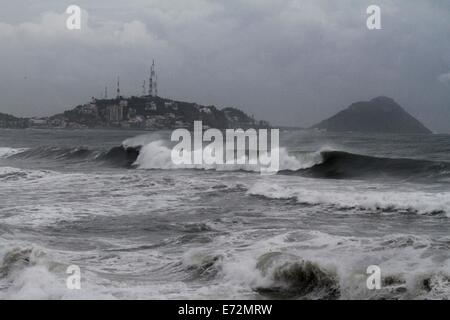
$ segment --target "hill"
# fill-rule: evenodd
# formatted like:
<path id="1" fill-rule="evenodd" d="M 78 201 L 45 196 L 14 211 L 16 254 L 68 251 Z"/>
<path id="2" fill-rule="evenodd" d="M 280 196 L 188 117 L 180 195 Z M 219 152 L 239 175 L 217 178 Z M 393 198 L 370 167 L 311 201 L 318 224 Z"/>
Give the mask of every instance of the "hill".
<path id="1" fill-rule="evenodd" d="M 264 121 L 257 121 L 251 116 L 236 108 L 229 108 L 220 109 L 214 106 L 205 106 L 194 103 L 174 100 L 153 96 L 141 96 L 139 97 L 120 97 L 113 99 L 94 99 L 90 102 L 49 117 L 35 118 L 19 118 L 0 113 L 0 128 L 69 128 L 73 129 L 86 128 L 128 128 L 148 130 L 159 130 L 181 128 L 192 128 L 194 121 L 201 120 L 205 128 L 209 127 L 221 129 L 232 128 L 267 128 L 271 125 Z"/>
<path id="2" fill-rule="evenodd" d="M 322 129 L 333 132 L 358 132 L 381 133 L 423 134 L 429 134 L 433 133 L 419 121 L 407 112 L 391 98 L 381 96 L 368 101 L 362 101 L 351 104 L 348 108 L 325 120 L 313 126 L 312 128 Z"/>
<path id="3" fill-rule="evenodd" d="M 264 121 L 256 121 L 239 109 L 233 108 L 228 108 L 220 109 L 214 106 L 205 106 L 194 103 L 173 100 L 165 98 L 152 96 L 137 97 L 109 99 L 95 99 L 90 103 L 78 106 L 61 114 L 50 117 L 50 123 L 60 127 L 74 127 L 78 126 L 87 127 L 113 127 L 151 129 L 160 129 L 191 128 L 195 120 L 201 120 L 204 126 L 218 129 L 235 128 L 268 127 L 268 123 Z"/>

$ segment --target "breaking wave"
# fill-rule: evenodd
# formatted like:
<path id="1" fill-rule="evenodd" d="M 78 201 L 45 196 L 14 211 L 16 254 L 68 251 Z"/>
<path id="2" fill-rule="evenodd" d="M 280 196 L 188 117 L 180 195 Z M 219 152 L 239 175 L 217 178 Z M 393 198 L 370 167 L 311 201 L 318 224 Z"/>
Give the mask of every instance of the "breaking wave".
<path id="1" fill-rule="evenodd" d="M 368 189 L 362 190 L 358 186 L 353 187 L 349 186 L 340 188 L 335 188 L 331 189 L 326 186 L 282 186 L 272 183 L 264 182 L 260 182 L 253 185 L 247 192 L 250 195 L 263 197 L 269 199 L 294 199 L 298 204 L 329 207 L 335 209 L 341 213 L 346 212 L 352 213 L 357 212 L 382 213 L 387 214 L 394 213 L 432 215 L 444 215 L 450 218 L 450 194 L 446 192 L 404 191 L 399 190 L 394 193 L 390 190 L 374 190 Z"/>
<path id="2" fill-rule="evenodd" d="M 256 267 L 264 277 L 268 277 L 270 281 L 267 285 L 255 288 L 256 291 L 264 295 L 275 298 L 293 298 L 298 297 L 320 299 L 334 299 L 338 298 L 340 294 L 339 283 L 336 274 L 325 269 L 316 263 L 306 260 L 301 259 L 293 255 L 276 252 L 270 252 L 259 257 Z"/>
<path id="3" fill-rule="evenodd" d="M 219 254 L 220 250 L 210 254 L 204 253 L 203 257 L 210 257 L 209 264 L 202 259 L 190 259 L 191 263 L 196 263 L 197 268 L 204 266 L 209 270 L 218 270 L 214 275 L 232 286 L 240 288 L 250 288 L 256 293 L 268 299 L 448 299 L 450 295 L 450 275 L 448 271 L 448 263 L 445 259 L 438 262 L 429 256 L 432 252 L 448 250 L 448 238 L 436 239 L 426 236 L 417 236 L 402 234 L 396 234 L 373 238 L 345 236 L 338 236 L 316 231 L 299 230 L 265 240 L 242 251 L 227 252 L 219 258 L 211 259 Z M 382 270 L 381 279 L 381 288 L 377 290 L 368 290 L 366 286 L 367 267 L 372 264 L 379 265 Z M 267 251 L 269 245 L 271 250 Z"/>
<path id="4" fill-rule="evenodd" d="M 310 152 L 302 152 L 290 153 L 284 148 L 279 148 L 279 174 L 288 175 L 300 175 L 306 177 L 336 179 L 386 179 L 390 178 L 397 179 L 423 180 L 445 178 L 450 177 L 450 163 L 404 158 L 386 158 L 350 153 L 342 151 L 322 150 Z M 244 164 L 226 165 L 215 164 L 187 165 L 175 165 L 171 158 L 171 149 L 164 140 L 156 140 L 139 146 L 135 145 L 143 140 L 129 141 L 121 148 L 131 148 L 137 151 L 134 165 L 141 169 L 199 169 L 225 171 L 250 171 L 259 172 L 261 168 L 259 165 Z M 249 159 L 245 159 L 247 164 Z"/>
<path id="5" fill-rule="evenodd" d="M 286 175 L 297 175 L 305 177 L 328 179 L 395 179 L 421 181 L 438 180 L 447 181 L 450 177 L 450 162 L 443 162 L 404 158 L 384 158 L 338 151 L 321 150 L 310 152 L 289 152 L 284 148 L 279 148 L 279 174 Z M 102 164 L 123 167 L 135 167 L 139 169 L 160 169 L 164 170 L 179 169 L 195 169 L 225 171 L 239 171 L 260 172 L 262 168 L 259 164 L 253 165 L 248 163 L 248 154 L 244 160 L 244 164 L 225 164 L 177 165 L 173 163 L 171 155 L 172 149 L 169 142 L 163 139 L 147 141 L 151 138 L 138 136 L 132 139 L 127 139 L 120 145 L 107 150 L 93 150 L 86 147 L 78 146 L 73 148 L 46 146 L 27 149 L 0 148 L 0 159 L 48 159 L 56 161 L 77 162 L 96 162 Z"/>
<path id="6" fill-rule="evenodd" d="M 67 269 L 68 264 L 59 261 L 51 252 L 32 245 L 11 246 L 2 247 L 5 251 L 0 251 L 0 299 L 29 300 L 37 300 L 50 299 L 54 300 L 69 299 L 114 299 L 111 295 L 102 293 L 94 288 L 88 286 L 82 290 L 68 290 L 66 286 Z"/>
<path id="7" fill-rule="evenodd" d="M 27 150 L 26 148 L 19 148 L 19 149 L 4 147 L 0 147 L 0 159 L 3 158 L 7 158 L 16 154 L 21 153 Z"/>
<path id="8" fill-rule="evenodd" d="M 294 154 L 290 153 L 284 148 L 279 148 L 279 155 L 280 166 L 278 174 L 289 175 L 298 175 L 306 177 L 330 179 L 393 179 L 412 180 L 416 181 L 432 179 L 436 180 L 450 177 L 450 163 L 403 158 L 385 158 L 356 154 L 340 151 L 327 151 L 303 152 Z M 258 165 L 243 164 L 225 165 L 214 164 L 186 165 L 175 165 L 171 159 L 171 150 L 162 139 L 144 145 L 138 155 L 134 164 L 141 169 L 199 169 L 225 171 L 250 171 L 259 172 L 262 168 Z"/>
<path id="9" fill-rule="evenodd" d="M 224 171 L 239 171 L 260 172 L 262 167 L 258 164 L 253 165 L 248 163 L 248 158 L 243 159 L 246 164 L 206 164 L 178 165 L 173 163 L 171 156 L 172 149 L 170 147 L 166 146 L 164 140 L 156 140 L 142 147 L 134 164 L 140 169 L 198 169 Z M 298 158 L 289 154 L 285 148 L 280 148 L 279 152 L 280 168 L 283 170 L 295 171 L 312 166 L 321 160 L 315 154 L 306 154 Z"/>
<path id="10" fill-rule="evenodd" d="M 61 299 L 64 295 L 64 287 L 56 277 L 52 274 L 51 269 L 57 266 L 48 261 L 43 251 L 32 247 L 16 247 L 4 252 L 0 268 L 0 285 L 1 289 L 0 294 L 0 299 Z"/>

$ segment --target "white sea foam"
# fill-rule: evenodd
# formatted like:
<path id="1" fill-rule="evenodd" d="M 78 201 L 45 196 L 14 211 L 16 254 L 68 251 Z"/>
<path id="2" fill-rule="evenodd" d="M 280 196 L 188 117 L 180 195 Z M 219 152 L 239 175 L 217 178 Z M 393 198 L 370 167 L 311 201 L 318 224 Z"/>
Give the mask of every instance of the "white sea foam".
<path id="1" fill-rule="evenodd" d="M 144 134 L 140 135 L 130 138 L 127 139 L 122 142 L 122 146 L 126 148 L 133 147 L 140 147 L 155 141 L 161 140 L 161 134 L 159 133 L 147 133 L 149 134 Z"/>
<path id="2" fill-rule="evenodd" d="M 311 179 L 311 184 L 307 184 L 291 186 L 286 186 L 271 182 L 257 182 L 248 190 L 248 194 L 262 196 L 274 199 L 283 199 L 294 198 L 300 203 L 315 205 L 324 205 L 336 207 L 338 209 L 354 211 L 350 209 L 363 210 L 367 210 L 373 212 L 409 212 L 421 214 L 444 213 L 450 218 L 450 192 L 429 192 L 414 190 L 409 191 L 405 190 L 397 190 L 387 189 L 373 190 L 368 188 L 364 189 L 362 186 L 349 184 L 338 187 L 325 184 L 313 183 Z"/>
<path id="3" fill-rule="evenodd" d="M 67 299 L 87 298 L 152 299 L 252 299 L 279 293 L 299 297 L 299 279 L 309 275 L 308 271 L 329 273 L 332 285 L 339 284 L 339 297 L 344 299 L 399 298 L 450 299 L 450 261 L 448 257 L 450 239 L 446 234 L 448 219 L 438 217 L 399 216 L 398 212 L 430 213 L 439 208 L 449 209 L 447 187 L 382 183 L 376 184 L 369 181 L 314 179 L 285 175 L 262 177 L 256 174 L 239 173 L 185 171 L 181 172 L 126 170 L 104 168 L 101 172 L 46 173 L 39 179 L 23 179 L 38 174 L 37 170 L 2 167 L 5 179 L 0 179 L 1 208 L 0 213 L 0 261 L 12 247 L 31 248 L 33 252 L 20 254 L 18 260 L 0 264 L 0 298 Z M 125 146 L 143 146 L 143 154 L 135 163 L 140 168 L 178 169 L 171 166 L 170 149 L 163 141 L 126 141 Z M 322 161 L 320 153 L 306 153 L 287 156 L 282 167 L 294 170 L 309 167 Z M 82 271 L 82 290 L 69 290 L 65 287 L 66 269 L 69 264 L 79 264 Z M 383 282 L 382 290 L 369 291 L 366 287 L 366 267 L 372 264 L 381 266 Z M 328 279 L 309 292 L 307 298 L 323 297 L 322 290 L 329 290 Z M 341 216 L 332 213 L 368 213 L 381 211 L 395 216 L 367 215 Z M 264 196 L 271 199 L 290 198 L 312 205 L 298 206 L 292 201 L 269 201 L 252 195 Z M 216 166 L 202 169 L 223 170 Z M 39 248 L 30 242 L 46 246 Z"/>
<path id="4" fill-rule="evenodd" d="M 28 170 L 6 167 L 0 167 L 0 193 L 4 197 L 0 211 L 1 222 L 9 225 L 32 226 L 45 226 L 67 222 L 88 219 L 100 216 L 119 216 L 133 212 L 140 213 L 136 208 L 146 207 L 146 212 L 153 212 L 162 216 L 167 210 L 178 204 L 182 206 L 184 197 L 189 197 L 188 190 L 174 192 L 173 188 L 181 188 L 191 182 L 176 182 L 176 185 L 168 185 L 159 180 L 136 171 L 117 174 L 61 173 L 50 171 Z M 37 189 L 46 197 L 34 197 Z M 78 201 L 68 200 L 74 195 L 78 196 Z M 112 183 L 119 188 L 111 188 Z M 30 197 L 35 200 L 29 202 Z"/>
<path id="5" fill-rule="evenodd" d="M 66 285 L 68 263 L 63 261 L 69 257 L 66 255 L 62 256 L 57 252 L 52 252 L 34 245 L 20 244 L 15 244 L 14 246 L 2 244 L 2 250 L 0 250 L 0 299 L 25 299 L 29 300 L 54 299 L 113 299 L 114 297 L 109 294 L 102 293 L 102 287 L 89 282 L 86 278 L 90 273 L 84 272 L 85 279 L 82 278 L 82 290 L 69 290 Z"/>
<path id="6" fill-rule="evenodd" d="M 220 255 L 224 257 L 216 263 L 221 279 L 221 286 L 208 288 L 210 295 L 219 296 L 225 287 L 229 295 L 244 297 L 248 288 L 261 292 L 286 294 L 290 295 L 305 294 L 304 287 L 316 285 L 317 288 L 310 287 L 307 296 L 311 298 L 323 298 L 330 295 L 342 299 L 421 299 L 425 298 L 438 299 L 448 299 L 450 295 L 450 260 L 436 258 L 440 253 L 432 251 L 434 240 L 427 236 L 416 236 L 397 234 L 379 237 L 357 237 L 333 235 L 317 231 L 300 230 L 295 232 L 290 232 L 243 245 L 242 240 L 247 236 L 235 233 L 231 238 L 223 239 L 223 244 L 216 244 L 213 253 L 203 249 L 205 255 Z M 368 276 L 366 270 L 369 265 L 378 265 L 382 269 L 382 290 L 367 290 L 366 281 Z M 239 242 L 244 249 L 234 250 L 225 248 L 235 248 Z M 309 281 L 303 286 L 301 281 Z M 315 274 L 320 276 L 314 281 Z M 322 279 L 325 274 L 329 279 Z"/>
<path id="7" fill-rule="evenodd" d="M 82 268 L 82 290 L 69 290 L 65 287 L 66 269 L 73 253 L 35 249 L 19 251 L 18 258 L 3 263 L 0 267 L 5 271 L 0 279 L 0 299 L 76 299 L 80 298 L 121 299 L 145 298 L 160 299 L 192 299 L 255 298 L 257 293 L 265 295 L 299 296 L 313 298 L 323 298 L 327 296 L 343 299 L 446 299 L 450 298 L 450 261 L 438 258 L 431 251 L 436 240 L 426 236 L 416 236 L 397 234 L 379 237 L 358 237 L 333 235 L 317 231 L 298 230 L 277 235 L 253 242 L 250 237 L 251 229 L 221 238 L 201 249 L 191 249 L 181 257 L 182 269 L 178 269 L 174 259 L 156 251 L 134 252 L 123 252 L 120 261 L 125 260 L 129 263 L 117 264 L 118 260 L 102 254 L 96 258 L 86 252 L 88 269 Z M 119 278 L 121 274 L 152 274 L 152 278 L 139 284 L 132 281 L 123 286 L 120 281 L 110 281 L 108 277 L 102 277 L 103 269 L 114 269 Z M 382 289 L 371 291 L 366 289 L 366 267 L 373 264 L 380 266 L 383 280 Z M 189 272 L 202 272 L 202 276 L 212 276 L 214 281 L 206 281 L 201 286 L 183 280 L 182 270 Z M 153 280 L 155 273 L 162 272 L 157 281 Z M 149 272 L 159 262 L 160 267 Z M 303 287 L 303 281 L 308 281 Z"/>
<path id="8" fill-rule="evenodd" d="M 11 181 L 23 179 L 29 180 L 42 178 L 52 173 L 50 172 L 52 171 L 40 170 L 29 170 L 11 167 L 0 167 L 0 180 L 7 180 Z"/>
<path id="9" fill-rule="evenodd" d="M 259 165 L 254 165 L 248 164 L 248 158 L 245 164 L 221 164 L 181 165 L 177 165 L 172 162 L 171 153 L 171 149 L 161 140 L 157 140 L 143 146 L 138 157 L 134 163 L 141 169 L 199 169 L 223 171 L 238 171 L 238 170 L 259 172 L 261 168 Z M 296 170 L 308 168 L 322 161 L 322 158 L 319 153 L 304 154 L 297 157 L 290 155 L 285 148 L 278 149 L 280 161 L 280 170 L 287 170 L 296 171 Z"/>
<path id="10" fill-rule="evenodd" d="M 27 148 L 14 148 L 4 147 L 0 147 L 0 158 L 7 158 L 11 156 L 16 154 L 21 153 L 27 150 Z"/>

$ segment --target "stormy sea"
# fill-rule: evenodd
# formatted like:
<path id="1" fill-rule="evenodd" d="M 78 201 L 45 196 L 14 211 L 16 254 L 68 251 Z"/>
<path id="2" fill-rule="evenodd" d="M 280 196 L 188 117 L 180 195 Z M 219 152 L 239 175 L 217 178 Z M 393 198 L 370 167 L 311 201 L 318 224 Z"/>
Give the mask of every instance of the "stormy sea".
<path id="1" fill-rule="evenodd" d="M 162 131 L 149 133 L 121 130 L 0 130 L 0 299 L 375 299 L 450 299 L 450 135 L 389 135 L 341 134 L 296 130 L 280 132 L 280 171 L 275 175 L 262 175 L 253 168 L 244 165 L 223 168 L 217 167 L 174 168 L 171 162 L 170 132 Z M 81 290 L 71 290 L 66 287 L 67 269 L 71 265 L 79 266 L 81 273 Z M 367 268 L 372 265 L 379 266 L 381 273 L 381 289 L 369 290 L 367 286 Z"/>

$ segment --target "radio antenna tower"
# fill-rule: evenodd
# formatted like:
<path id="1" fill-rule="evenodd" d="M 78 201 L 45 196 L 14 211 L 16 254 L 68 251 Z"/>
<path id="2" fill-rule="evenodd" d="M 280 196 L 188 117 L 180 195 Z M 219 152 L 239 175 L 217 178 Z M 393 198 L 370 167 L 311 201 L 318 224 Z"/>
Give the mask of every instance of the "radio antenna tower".
<path id="1" fill-rule="evenodd" d="M 104 99 L 107 99 L 108 98 L 107 87 L 108 86 L 105 86 L 104 95 Z"/>
<path id="2" fill-rule="evenodd" d="M 157 77 L 155 69 L 155 63 L 153 59 L 150 71 L 149 86 L 149 96 L 156 96 L 158 95 L 157 88 Z"/>
<path id="3" fill-rule="evenodd" d="M 117 99 L 121 98 L 120 97 L 120 76 L 118 76 L 117 81 Z"/>
<path id="4" fill-rule="evenodd" d="M 148 95 L 151 96 L 152 96 L 153 90 L 153 81 L 152 77 L 153 71 L 153 64 L 150 69 L 149 85 L 149 90 Z"/>
<path id="5" fill-rule="evenodd" d="M 143 88 L 142 95 L 145 96 L 146 94 L 146 80 L 144 80 L 143 83 L 142 90 Z"/>

